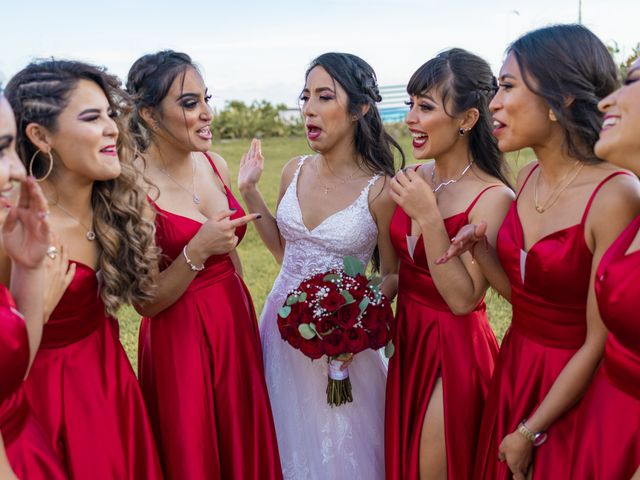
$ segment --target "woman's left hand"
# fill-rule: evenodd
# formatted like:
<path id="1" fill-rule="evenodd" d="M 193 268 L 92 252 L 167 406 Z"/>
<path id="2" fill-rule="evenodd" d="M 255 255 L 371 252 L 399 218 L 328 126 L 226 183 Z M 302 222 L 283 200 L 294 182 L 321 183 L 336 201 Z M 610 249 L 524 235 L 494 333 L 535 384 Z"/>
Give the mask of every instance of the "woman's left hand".
<path id="1" fill-rule="evenodd" d="M 514 480 L 525 480 L 532 461 L 533 446 L 531 442 L 518 432 L 514 431 L 503 439 L 499 447 L 499 452 L 498 459 L 501 461 L 506 461 L 509 468 L 513 475 Z"/>
<path id="2" fill-rule="evenodd" d="M 344 370 L 348 368 L 351 363 L 353 362 L 354 354 L 352 353 L 344 353 L 337 356 L 335 359 L 343 363 L 342 364 L 339 370 Z"/>
<path id="3" fill-rule="evenodd" d="M 437 209 L 437 200 L 430 186 L 414 169 L 410 168 L 405 171 L 401 169 L 391 181 L 391 189 L 390 194 L 393 201 L 403 209 L 408 216 L 417 221 L 418 217 L 425 216 L 435 211 L 439 213 Z"/>
<path id="4" fill-rule="evenodd" d="M 6 253 L 18 264 L 27 268 L 34 268 L 40 266 L 50 245 L 50 227 L 47 220 L 48 204 L 40 188 L 34 178 L 28 178 L 21 183 L 20 197 L 17 205 L 10 208 L 2 228 L 3 242 Z"/>

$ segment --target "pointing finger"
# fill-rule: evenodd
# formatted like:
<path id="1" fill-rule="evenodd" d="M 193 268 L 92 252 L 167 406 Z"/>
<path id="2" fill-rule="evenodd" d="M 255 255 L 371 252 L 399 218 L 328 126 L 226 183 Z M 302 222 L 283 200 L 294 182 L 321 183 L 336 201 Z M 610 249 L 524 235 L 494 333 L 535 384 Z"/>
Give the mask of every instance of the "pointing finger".
<path id="1" fill-rule="evenodd" d="M 258 213 L 252 213 L 236 219 L 230 221 L 230 223 L 231 227 L 236 228 L 245 225 L 250 222 L 255 220 L 261 218 L 262 215 Z"/>

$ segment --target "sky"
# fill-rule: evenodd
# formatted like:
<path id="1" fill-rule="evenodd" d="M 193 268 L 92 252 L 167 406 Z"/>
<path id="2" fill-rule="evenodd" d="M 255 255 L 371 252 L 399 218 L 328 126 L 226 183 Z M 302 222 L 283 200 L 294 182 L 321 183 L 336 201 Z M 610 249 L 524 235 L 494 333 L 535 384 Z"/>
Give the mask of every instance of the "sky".
<path id="1" fill-rule="evenodd" d="M 50 57 L 78 59 L 105 66 L 124 80 L 132 63 L 141 55 L 168 48 L 188 52 L 200 67 L 216 107 L 222 107 L 228 100 L 266 100 L 295 107 L 304 82 L 304 71 L 313 58 L 326 51 L 343 51 L 361 56 L 375 68 L 380 85 L 404 84 L 418 67 L 440 51 L 453 47 L 463 47 L 485 58 L 497 74 L 508 43 L 527 31 L 553 23 L 577 22 L 580 2 L 583 22 L 607 44 L 617 43 L 625 56 L 640 40 L 640 0 L 514 0 L 474 1 L 390 0 L 254 1 L 240 0 L 185 2 L 161 0 L 104 0 L 25 1 L 1 0 L 0 5 L 0 81 L 4 83 L 16 72 L 34 58 Z"/>

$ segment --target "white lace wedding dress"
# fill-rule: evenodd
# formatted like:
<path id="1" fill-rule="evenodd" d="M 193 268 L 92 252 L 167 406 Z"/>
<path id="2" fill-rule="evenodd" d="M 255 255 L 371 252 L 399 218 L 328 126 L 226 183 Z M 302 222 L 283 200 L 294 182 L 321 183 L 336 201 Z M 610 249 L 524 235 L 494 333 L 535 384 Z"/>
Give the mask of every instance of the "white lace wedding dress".
<path id="1" fill-rule="evenodd" d="M 368 191 L 378 177 L 373 177 L 354 203 L 327 218 L 313 230 L 308 230 L 304 224 L 297 196 L 297 178 L 305 159 L 302 157 L 292 180 L 279 205 L 276 216 L 279 229 L 286 242 L 282 267 L 271 292 L 267 298 L 261 318 L 261 333 L 265 364 L 265 374 L 273 412 L 284 476 L 285 480 L 374 480 L 384 478 L 384 402 L 386 375 L 386 366 L 379 352 L 367 350 L 356 355 L 349 369 L 353 392 L 353 403 L 331 408 L 326 401 L 327 371 L 326 357 L 313 361 L 281 339 L 277 325 L 277 312 L 285 300 L 286 294 L 312 272 L 342 267 L 343 258 L 348 255 L 358 257 L 365 265 L 369 262 L 377 240 L 377 227 L 368 208 Z"/>

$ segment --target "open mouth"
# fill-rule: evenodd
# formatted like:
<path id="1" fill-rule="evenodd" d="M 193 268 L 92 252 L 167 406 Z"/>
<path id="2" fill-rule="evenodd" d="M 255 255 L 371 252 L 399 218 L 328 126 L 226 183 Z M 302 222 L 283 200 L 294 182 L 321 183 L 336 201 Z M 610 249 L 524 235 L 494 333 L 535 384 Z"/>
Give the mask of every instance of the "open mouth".
<path id="1" fill-rule="evenodd" d="M 313 125 L 307 125 L 306 128 L 307 132 L 307 136 L 309 140 L 315 140 L 321 135 L 322 131 L 321 129 Z"/>
<path id="2" fill-rule="evenodd" d="M 427 142 L 429 137 L 426 133 L 414 131 L 411 131 L 412 140 L 412 144 L 414 148 L 418 149 L 423 147 Z"/>
<path id="3" fill-rule="evenodd" d="M 117 156 L 117 150 L 116 145 L 108 145 L 100 150 L 100 153 L 110 156 Z"/>
<path id="4" fill-rule="evenodd" d="M 618 124 L 620 118 L 616 116 L 609 116 L 605 117 L 602 123 L 601 130 L 602 131 L 604 131 L 613 127 Z"/>
<path id="5" fill-rule="evenodd" d="M 501 131 L 502 129 L 506 127 L 507 126 L 503 123 L 499 121 L 494 119 L 492 125 L 492 129 L 493 127 L 492 133 L 495 135 Z"/>
<path id="6" fill-rule="evenodd" d="M 212 134 L 209 126 L 205 126 L 198 130 L 196 132 L 198 136 L 199 137 L 204 140 L 211 140 L 212 138 Z"/>

